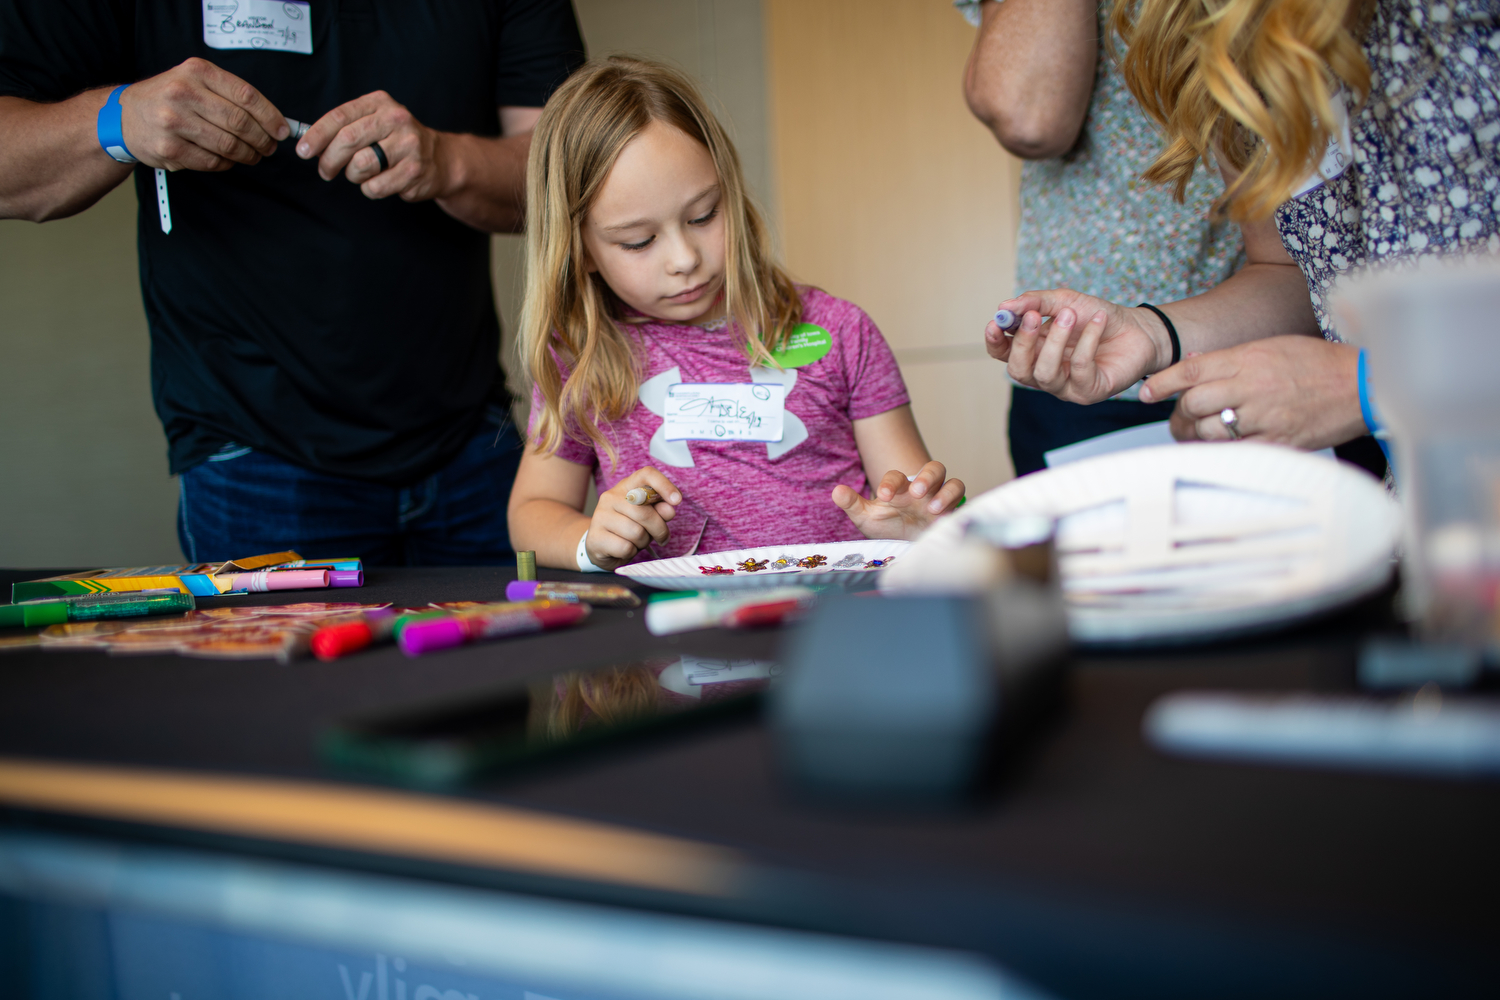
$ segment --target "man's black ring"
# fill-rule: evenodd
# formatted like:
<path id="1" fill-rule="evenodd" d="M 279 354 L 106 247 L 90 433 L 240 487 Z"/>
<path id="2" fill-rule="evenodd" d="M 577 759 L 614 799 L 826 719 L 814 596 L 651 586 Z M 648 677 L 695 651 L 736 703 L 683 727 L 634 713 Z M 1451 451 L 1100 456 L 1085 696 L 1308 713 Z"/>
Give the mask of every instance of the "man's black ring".
<path id="1" fill-rule="evenodd" d="M 388 169 L 390 165 L 387 157 L 384 151 L 378 142 L 371 144 L 368 148 L 373 150 L 380 164 L 380 169 L 382 172 Z"/>

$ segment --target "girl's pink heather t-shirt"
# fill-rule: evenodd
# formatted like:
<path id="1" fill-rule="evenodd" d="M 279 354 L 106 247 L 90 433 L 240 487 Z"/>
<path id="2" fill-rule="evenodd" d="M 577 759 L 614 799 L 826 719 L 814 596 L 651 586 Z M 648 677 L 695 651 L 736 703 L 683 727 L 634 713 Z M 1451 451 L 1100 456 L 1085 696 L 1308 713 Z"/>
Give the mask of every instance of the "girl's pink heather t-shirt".
<path id="1" fill-rule="evenodd" d="M 604 449 L 565 437 L 557 457 L 594 469 L 596 487 L 601 494 L 638 469 L 651 466 L 661 471 L 683 493 L 668 541 L 643 551 L 636 561 L 753 547 L 859 539 L 863 535 L 829 496 L 839 482 L 867 495 L 869 488 L 854 438 L 852 422 L 908 404 L 909 398 L 896 361 L 878 328 L 859 307 L 813 288 L 805 288 L 803 321 L 828 330 L 832 347 L 821 359 L 795 369 L 751 369 L 744 345 L 734 328 L 707 329 L 654 322 L 624 326 L 637 342 L 643 362 L 643 379 L 635 409 L 608 427 L 619 455 L 613 464 Z M 787 385 L 782 442 L 665 441 L 660 433 L 666 388 L 673 383 L 743 383 L 772 380 Z M 540 410 L 540 396 L 533 393 L 533 414 Z"/>

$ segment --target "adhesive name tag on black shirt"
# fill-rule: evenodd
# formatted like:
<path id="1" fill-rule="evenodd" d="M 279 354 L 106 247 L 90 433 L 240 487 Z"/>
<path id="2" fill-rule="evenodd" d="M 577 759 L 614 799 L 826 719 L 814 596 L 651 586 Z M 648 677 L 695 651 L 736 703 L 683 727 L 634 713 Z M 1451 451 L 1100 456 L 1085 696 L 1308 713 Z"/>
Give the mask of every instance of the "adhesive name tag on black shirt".
<path id="1" fill-rule="evenodd" d="M 310 5 L 309 0 L 203 0 L 203 41 L 211 48 L 223 50 L 247 49 L 313 54 Z"/>

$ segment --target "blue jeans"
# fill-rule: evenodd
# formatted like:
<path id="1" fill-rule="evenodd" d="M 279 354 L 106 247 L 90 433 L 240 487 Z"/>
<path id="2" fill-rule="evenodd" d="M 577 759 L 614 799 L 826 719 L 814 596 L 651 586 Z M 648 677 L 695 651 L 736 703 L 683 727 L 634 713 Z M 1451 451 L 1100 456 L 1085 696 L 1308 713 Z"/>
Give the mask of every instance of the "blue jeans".
<path id="1" fill-rule="evenodd" d="M 359 557 L 368 565 L 511 565 L 515 561 L 508 537 L 507 506 L 523 445 L 511 421 L 498 415 L 487 421 L 450 464 L 414 486 L 397 488 L 316 472 L 248 448 L 230 445 L 182 475 L 177 529 L 184 556 L 191 562 L 214 562 L 292 548 L 308 558 Z"/>

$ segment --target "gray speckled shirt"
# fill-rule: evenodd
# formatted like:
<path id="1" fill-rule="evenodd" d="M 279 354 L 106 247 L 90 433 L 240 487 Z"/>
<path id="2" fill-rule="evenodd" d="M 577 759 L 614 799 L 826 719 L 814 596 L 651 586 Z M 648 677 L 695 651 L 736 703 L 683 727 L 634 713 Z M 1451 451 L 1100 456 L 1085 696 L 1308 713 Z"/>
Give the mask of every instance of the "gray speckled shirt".
<path id="1" fill-rule="evenodd" d="M 1233 274 L 1245 262 L 1239 226 L 1227 220 L 1212 222 L 1207 213 L 1224 188 L 1218 173 L 1199 168 L 1188 186 L 1183 205 L 1176 204 L 1171 189 L 1140 179 L 1162 148 L 1159 133 L 1134 100 L 1103 44 L 1108 4 L 1100 10 L 1100 50 L 1091 104 L 1077 146 L 1063 158 L 1025 163 L 1021 183 L 1021 218 L 1018 241 L 1017 291 L 1065 286 L 1125 305 L 1168 302 L 1205 292 Z"/>
<path id="2" fill-rule="evenodd" d="M 1205 292 L 1230 276 L 1246 262 L 1239 226 L 1227 220 L 1212 222 L 1207 213 L 1224 186 L 1216 171 L 1199 168 L 1192 177 L 1182 205 L 1176 204 L 1170 187 L 1151 184 L 1140 178 L 1162 148 L 1158 131 L 1136 103 L 1105 48 L 1109 2 L 1100 6 L 1100 49 L 1090 107 L 1077 146 L 1061 158 L 1023 164 L 1015 291 L 1067 287 L 1125 305 L 1168 302 Z M 978 4 L 958 5 L 974 24 L 978 21 Z M 1136 386 L 1120 395 L 1134 399 Z"/>

